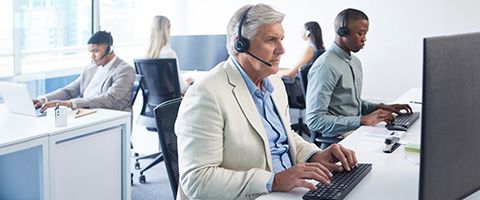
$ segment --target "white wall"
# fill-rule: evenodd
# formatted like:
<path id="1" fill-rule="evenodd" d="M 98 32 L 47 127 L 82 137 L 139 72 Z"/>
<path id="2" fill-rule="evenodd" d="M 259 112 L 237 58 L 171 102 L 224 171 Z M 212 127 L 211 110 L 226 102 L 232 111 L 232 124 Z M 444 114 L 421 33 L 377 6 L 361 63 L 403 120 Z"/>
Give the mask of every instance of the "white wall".
<path id="1" fill-rule="evenodd" d="M 155 8 L 162 11 L 172 20 L 172 35 L 195 34 L 212 34 L 225 33 L 227 23 L 234 11 L 246 4 L 263 2 L 286 14 L 284 23 L 285 35 L 284 45 L 287 53 L 282 58 L 281 67 L 290 67 L 296 63 L 303 50 L 299 44 L 301 40 L 299 34 L 304 22 L 311 20 L 319 21 L 324 33 L 324 41 L 327 47 L 333 42 L 334 37 L 333 20 L 338 12 L 349 7 L 360 9 L 370 17 L 370 27 L 365 48 L 357 54 L 363 63 L 364 71 L 364 80 L 363 97 L 370 99 L 382 99 L 388 101 L 395 99 L 401 94 L 412 87 L 421 87 L 422 76 L 423 42 L 424 37 L 480 31 L 480 19 L 476 11 L 480 6 L 480 1 L 459 0 L 455 1 L 443 0 L 403 0 L 399 1 L 349 0 L 324 1 L 312 0 L 281 1 L 277 0 L 254 1 L 238 0 L 234 1 L 214 0 L 178 0 L 163 6 L 159 6 Z"/>

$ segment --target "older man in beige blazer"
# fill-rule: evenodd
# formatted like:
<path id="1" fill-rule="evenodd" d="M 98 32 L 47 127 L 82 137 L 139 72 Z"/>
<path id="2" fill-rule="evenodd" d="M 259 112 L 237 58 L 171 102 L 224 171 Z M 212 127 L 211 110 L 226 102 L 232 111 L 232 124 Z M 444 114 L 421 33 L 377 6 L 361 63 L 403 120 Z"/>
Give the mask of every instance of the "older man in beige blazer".
<path id="1" fill-rule="evenodd" d="M 42 97 L 37 100 L 33 100 L 36 107 L 42 106 L 42 110 L 58 105 L 66 106 L 73 109 L 80 108 L 104 108 L 125 111 L 131 111 L 130 101 L 133 84 L 135 77 L 135 73 L 134 68 L 124 61 L 116 56 L 113 50 L 113 39 L 109 32 L 99 31 L 92 36 L 88 41 L 89 47 L 92 57 L 92 64 L 83 69 L 79 77 L 68 85 Z"/>
<path id="2" fill-rule="evenodd" d="M 290 129 L 289 110 L 285 89 L 280 78 L 274 75 L 278 70 L 278 65 L 284 50 L 281 42 L 285 34 L 281 25 L 284 15 L 264 4 L 244 6 L 234 14 L 228 25 L 228 48 L 230 56 L 228 60 L 219 64 L 207 74 L 205 78 L 192 85 L 182 101 L 175 126 L 178 144 L 180 180 L 177 199 L 253 199 L 262 194 L 274 191 L 288 191 L 295 187 L 315 188 L 316 187 L 305 179 L 314 179 L 327 184 L 332 171 L 349 170 L 357 164 L 354 152 L 339 145 L 334 145 L 323 151 L 314 145 L 305 141 Z"/>

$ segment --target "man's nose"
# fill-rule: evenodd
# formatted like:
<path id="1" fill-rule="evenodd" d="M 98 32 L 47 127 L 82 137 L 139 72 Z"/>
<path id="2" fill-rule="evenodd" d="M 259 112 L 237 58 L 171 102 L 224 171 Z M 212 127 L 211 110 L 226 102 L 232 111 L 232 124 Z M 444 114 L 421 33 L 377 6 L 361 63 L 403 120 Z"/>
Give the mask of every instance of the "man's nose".
<path id="1" fill-rule="evenodd" d="M 280 44 L 275 48 L 274 53 L 278 55 L 281 55 L 285 53 L 285 50 L 282 43 L 278 43 Z"/>

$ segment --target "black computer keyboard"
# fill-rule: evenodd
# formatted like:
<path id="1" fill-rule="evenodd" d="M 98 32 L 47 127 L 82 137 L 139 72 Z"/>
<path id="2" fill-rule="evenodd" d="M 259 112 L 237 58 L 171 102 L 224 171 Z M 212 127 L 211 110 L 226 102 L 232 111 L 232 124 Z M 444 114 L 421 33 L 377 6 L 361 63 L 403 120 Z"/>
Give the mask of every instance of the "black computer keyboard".
<path id="1" fill-rule="evenodd" d="M 394 121 L 395 122 L 386 124 L 385 127 L 389 130 L 394 130 L 405 131 L 419 118 L 420 114 L 419 112 L 414 112 L 412 113 L 400 114 L 396 116 Z"/>
<path id="2" fill-rule="evenodd" d="M 339 200 L 343 199 L 371 170 L 373 164 L 358 164 L 358 167 L 353 169 L 349 172 L 345 171 L 343 172 L 333 172 L 333 176 L 330 181 L 332 182 L 328 185 L 325 185 L 321 183 L 318 184 L 316 190 L 312 190 L 306 193 L 303 197 L 303 199 L 308 200 Z"/>

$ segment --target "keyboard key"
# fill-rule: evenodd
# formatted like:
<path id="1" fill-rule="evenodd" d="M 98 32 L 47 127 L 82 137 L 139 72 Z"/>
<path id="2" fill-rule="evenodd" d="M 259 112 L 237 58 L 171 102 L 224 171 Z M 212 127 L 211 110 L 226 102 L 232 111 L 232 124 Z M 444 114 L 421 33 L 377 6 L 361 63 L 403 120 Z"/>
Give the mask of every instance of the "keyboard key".
<path id="1" fill-rule="evenodd" d="M 312 190 L 306 193 L 303 197 L 303 199 L 308 200 L 325 200 L 323 199 L 339 200 L 343 199 L 367 174 L 371 171 L 372 164 L 358 164 L 358 167 L 354 168 L 352 171 L 348 172 L 347 171 L 341 172 L 333 172 L 333 176 L 330 181 L 331 181 L 330 185 L 325 185 L 321 183 L 317 184 L 317 190 Z"/>
<path id="2" fill-rule="evenodd" d="M 407 131 L 408 128 L 419 118 L 420 114 L 419 112 L 414 112 L 412 113 L 404 114 L 400 114 L 396 116 L 394 121 L 395 122 L 386 124 L 385 126 L 388 130 L 392 130 Z"/>

